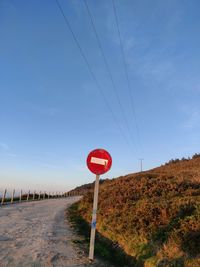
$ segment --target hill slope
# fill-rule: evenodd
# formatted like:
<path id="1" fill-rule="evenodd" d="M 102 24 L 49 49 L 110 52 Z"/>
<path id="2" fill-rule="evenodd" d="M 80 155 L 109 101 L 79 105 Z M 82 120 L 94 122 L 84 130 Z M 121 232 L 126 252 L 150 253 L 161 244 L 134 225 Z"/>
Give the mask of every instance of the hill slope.
<path id="1" fill-rule="evenodd" d="M 139 266 L 151 267 L 156 266 L 175 266 L 196 267 L 200 267 L 200 158 L 198 157 L 191 160 L 184 160 L 173 163 L 141 173 L 127 175 L 111 180 L 104 181 L 100 186 L 97 228 L 100 233 L 111 240 L 126 252 L 137 260 Z M 90 223 L 93 198 L 93 190 L 88 189 L 87 193 L 79 204 L 79 211 L 83 218 Z"/>

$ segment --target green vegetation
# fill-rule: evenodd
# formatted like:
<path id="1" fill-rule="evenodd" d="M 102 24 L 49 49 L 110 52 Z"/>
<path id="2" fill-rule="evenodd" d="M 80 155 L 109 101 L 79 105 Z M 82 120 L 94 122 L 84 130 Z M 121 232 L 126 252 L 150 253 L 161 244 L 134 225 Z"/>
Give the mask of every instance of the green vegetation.
<path id="1" fill-rule="evenodd" d="M 134 259 L 126 254 L 117 244 L 104 237 L 98 232 L 97 232 L 96 236 L 95 255 L 102 258 L 110 263 L 115 266 L 123 266 L 130 267 L 134 265 L 135 267 L 135 263 Z M 70 221 L 73 227 L 78 233 L 80 235 L 84 237 L 84 239 L 82 240 L 75 240 L 74 242 L 79 244 L 84 251 L 85 249 L 85 253 L 89 253 L 90 231 L 90 224 L 83 219 L 81 215 L 80 217 L 79 210 L 79 203 L 74 204 L 68 208 L 67 213 L 67 217 Z"/>
<path id="2" fill-rule="evenodd" d="M 106 180 L 100 185 L 98 216 L 97 225 L 98 232 L 117 247 L 122 248 L 126 254 L 132 257 L 133 261 L 130 266 L 159 267 L 175 266 L 186 267 L 191 267 L 200 266 L 200 158 L 197 153 L 196 156 L 189 160 L 184 159 L 169 163 L 164 166 L 145 172 L 128 175 L 111 180 Z M 93 198 L 93 189 L 89 188 L 83 198 L 78 204 L 76 211 L 80 217 L 90 224 Z M 118 262 L 118 267 L 127 265 Z"/>

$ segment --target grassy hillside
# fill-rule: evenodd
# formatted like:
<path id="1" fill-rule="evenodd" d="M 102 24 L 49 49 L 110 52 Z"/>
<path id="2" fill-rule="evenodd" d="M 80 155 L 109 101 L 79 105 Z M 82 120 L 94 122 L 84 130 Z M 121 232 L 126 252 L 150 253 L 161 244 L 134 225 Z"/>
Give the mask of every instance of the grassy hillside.
<path id="1" fill-rule="evenodd" d="M 190 160 L 173 161 L 166 165 L 146 172 L 123 176 L 116 179 L 104 181 L 100 186 L 97 226 L 98 231 L 105 237 L 113 241 L 115 245 L 122 248 L 127 254 L 132 256 L 136 261 L 138 266 L 152 267 L 155 266 L 173 266 L 200 267 L 200 157 L 195 157 Z M 90 186 L 78 207 L 79 212 L 84 219 L 90 223 L 93 198 L 93 191 Z"/>

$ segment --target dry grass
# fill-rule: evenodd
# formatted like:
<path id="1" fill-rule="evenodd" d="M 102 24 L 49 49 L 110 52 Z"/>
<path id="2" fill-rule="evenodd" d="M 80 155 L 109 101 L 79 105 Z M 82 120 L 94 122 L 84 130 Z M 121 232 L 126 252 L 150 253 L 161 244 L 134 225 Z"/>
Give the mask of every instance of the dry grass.
<path id="1" fill-rule="evenodd" d="M 178 161 L 146 172 L 128 175 L 111 180 L 107 180 L 102 183 L 100 187 L 98 217 L 97 229 L 100 233 L 122 247 L 127 254 L 136 258 L 140 266 L 181 266 L 190 267 L 192 262 L 194 266 L 198 265 L 200 258 L 200 158 L 198 157 L 191 160 Z M 93 196 L 93 191 L 90 187 L 79 205 L 79 212 L 86 221 L 91 222 L 91 215 Z"/>

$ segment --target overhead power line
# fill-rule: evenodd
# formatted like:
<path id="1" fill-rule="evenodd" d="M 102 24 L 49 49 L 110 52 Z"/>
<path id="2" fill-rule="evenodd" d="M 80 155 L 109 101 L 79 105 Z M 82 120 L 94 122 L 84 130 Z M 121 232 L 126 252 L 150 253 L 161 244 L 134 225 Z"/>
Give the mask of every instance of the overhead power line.
<path id="1" fill-rule="evenodd" d="M 63 10 L 63 9 L 58 0 L 55 0 L 60 11 L 64 19 L 66 25 L 69 31 L 70 31 L 74 41 L 76 44 L 83 59 L 95 83 L 98 90 L 104 101 L 107 108 L 111 114 L 112 118 L 120 132 L 122 136 L 123 136 L 129 146 L 129 143 L 120 125 L 117 120 L 117 119 L 110 106 L 100 85 L 99 84 L 87 58 L 76 36 L 70 24 L 68 19 Z"/>
<path id="2" fill-rule="evenodd" d="M 120 100 L 120 96 L 119 95 L 116 87 L 115 84 L 112 73 L 109 66 L 108 62 L 103 49 L 102 46 L 101 41 L 98 34 L 95 24 L 94 19 L 90 10 L 87 0 L 84 0 L 84 3 L 90 20 L 92 27 L 93 30 L 97 41 L 98 46 L 102 56 L 104 63 L 106 67 L 106 69 L 108 73 L 108 75 L 111 81 L 112 87 L 118 103 L 124 121 L 128 132 L 130 136 L 131 140 L 135 146 L 134 138 L 132 136 L 128 121 L 127 120 L 124 110 L 124 109 Z M 137 147 L 136 148 L 137 150 Z"/>
<path id="3" fill-rule="evenodd" d="M 133 94 L 129 77 L 128 73 L 128 69 L 125 55 L 124 48 L 122 42 L 121 34 L 119 25 L 119 21 L 117 13 L 115 4 L 115 0 L 112 0 L 112 2 L 114 13 L 117 29 L 119 39 L 120 43 L 120 47 L 122 56 L 124 69 L 128 87 L 129 91 L 130 98 L 131 102 L 131 107 L 133 116 L 136 129 L 138 140 L 140 143 L 141 145 L 140 132 L 139 134 L 139 129 L 136 116 L 134 100 Z"/>

